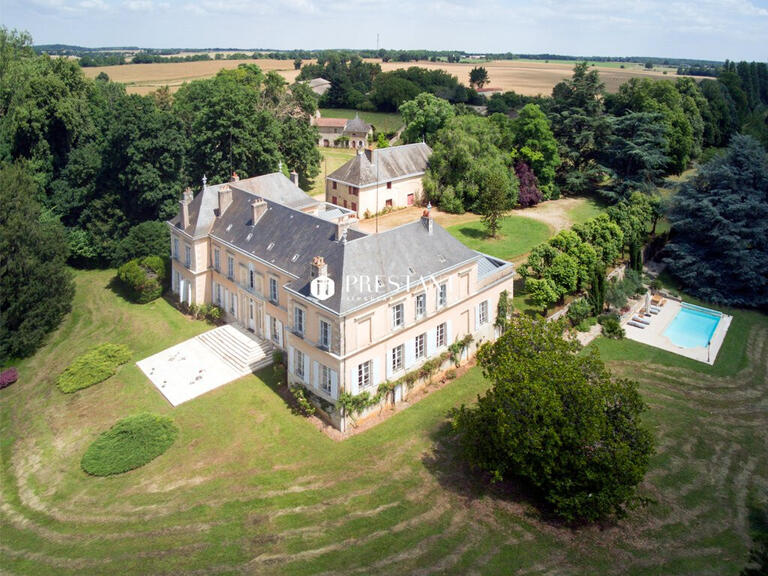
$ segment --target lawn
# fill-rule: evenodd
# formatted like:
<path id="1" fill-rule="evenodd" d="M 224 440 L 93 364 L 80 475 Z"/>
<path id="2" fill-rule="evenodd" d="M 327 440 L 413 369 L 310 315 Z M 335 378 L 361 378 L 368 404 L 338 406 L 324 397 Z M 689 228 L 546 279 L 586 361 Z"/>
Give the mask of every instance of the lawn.
<path id="1" fill-rule="evenodd" d="M 317 196 L 321 195 L 323 200 L 325 199 L 325 177 L 333 172 L 355 156 L 355 150 L 346 148 L 332 148 L 318 147 L 321 155 L 320 172 L 314 181 L 312 188 L 306 192 L 312 196 Z"/>
<path id="2" fill-rule="evenodd" d="M 488 486 L 459 465 L 445 426 L 447 409 L 472 401 L 486 386 L 477 368 L 367 432 L 340 443 L 332 441 L 284 405 L 270 369 L 232 383 L 173 410 L 133 363 L 126 364 L 112 379 L 67 396 L 55 389 L 55 378 L 73 359 L 100 341 L 123 343 L 135 352 L 132 362 L 208 329 L 205 324 L 184 318 L 163 300 L 145 305 L 128 304 L 107 287 L 113 272 L 89 271 L 76 273 L 77 292 L 72 313 L 37 355 L 19 364 L 20 381 L 0 393 L 0 564 L 5 572 L 17 574 L 371 574 L 544 574 L 737 574 L 748 556 L 746 498 L 768 484 L 766 366 L 768 362 L 768 317 L 738 311 L 724 349 L 740 360 L 710 372 L 660 364 L 665 359 L 640 356 L 636 348 L 610 350 L 598 343 L 615 368 L 638 379 L 651 409 L 647 416 L 658 440 L 658 452 L 640 493 L 653 501 L 620 523 L 574 530 L 544 519 L 513 485 Z M 91 478 L 80 469 L 80 458 L 91 443 L 119 419 L 146 411 L 172 417 L 180 433 L 169 450 L 139 469 L 109 478 Z"/>
<path id="3" fill-rule="evenodd" d="M 359 114 L 364 121 L 372 124 L 377 132 L 395 132 L 404 124 L 399 113 L 369 112 L 359 111 L 351 109 L 336 109 L 322 108 L 320 110 L 322 117 L 339 118 L 354 118 L 355 114 Z"/>
<path id="4" fill-rule="evenodd" d="M 499 232 L 496 238 L 491 238 L 487 236 L 486 228 L 482 221 L 475 221 L 456 225 L 446 228 L 450 233 L 469 247 L 493 256 L 507 260 L 513 260 L 527 253 L 535 246 L 547 240 L 551 235 L 551 230 L 546 224 L 523 216 L 510 215 L 503 218 Z"/>
<path id="5" fill-rule="evenodd" d="M 572 225 L 580 224 L 587 220 L 596 216 L 605 210 L 606 205 L 597 199 L 590 197 L 581 197 L 578 205 L 566 211 L 566 213 Z"/>

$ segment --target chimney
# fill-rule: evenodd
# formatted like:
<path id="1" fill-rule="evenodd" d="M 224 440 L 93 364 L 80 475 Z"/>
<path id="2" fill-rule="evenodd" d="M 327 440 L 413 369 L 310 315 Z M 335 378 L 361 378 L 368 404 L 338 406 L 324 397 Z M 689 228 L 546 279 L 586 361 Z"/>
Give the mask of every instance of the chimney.
<path id="1" fill-rule="evenodd" d="M 182 198 L 180 202 L 181 208 L 181 220 L 182 228 L 185 229 L 190 225 L 189 212 L 189 205 L 192 201 L 193 196 L 191 188 L 187 187 L 183 193 Z"/>
<path id="2" fill-rule="evenodd" d="M 236 172 L 233 172 L 231 178 L 231 182 L 238 182 L 240 178 Z"/>
<path id="3" fill-rule="evenodd" d="M 230 186 L 227 184 L 223 184 L 219 186 L 218 195 L 218 216 L 221 217 L 232 202 L 232 194 Z"/>
<path id="4" fill-rule="evenodd" d="M 365 148 L 364 152 L 368 160 L 371 164 L 374 164 L 375 155 L 375 151 L 371 145 L 370 147 L 366 148 Z"/>
<path id="5" fill-rule="evenodd" d="M 350 225 L 347 221 L 346 215 L 340 217 L 337 221 L 336 241 L 346 244 L 347 238 L 347 231 Z"/>
<path id="6" fill-rule="evenodd" d="M 298 187 L 299 185 L 299 177 L 298 173 L 294 170 L 290 172 L 290 179 L 292 183 Z"/>
<path id="7" fill-rule="evenodd" d="M 310 271 L 310 280 L 320 277 L 327 277 L 327 265 L 324 260 L 323 256 L 315 256 L 312 261 Z"/>
<path id="8" fill-rule="evenodd" d="M 265 200 L 261 197 L 257 197 L 250 202 L 252 214 L 251 226 L 255 225 L 267 210 L 268 206 Z"/>
<path id="9" fill-rule="evenodd" d="M 423 213 L 421 217 L 421 221 L 430 236 L 433 232 L 433 224 L 434 220 L 431 216 L 430 212 L 431 208 L 431 204 L 428 204 Z"/>

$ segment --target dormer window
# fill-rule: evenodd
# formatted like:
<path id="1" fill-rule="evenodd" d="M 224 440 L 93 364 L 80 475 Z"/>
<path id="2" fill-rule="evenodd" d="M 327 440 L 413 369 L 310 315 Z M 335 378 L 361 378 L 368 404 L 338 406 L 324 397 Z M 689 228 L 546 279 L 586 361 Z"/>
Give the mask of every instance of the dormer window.
<path id="1" fill-rule="evenodd" d="M 266 249 L 268 250 L 266 251 L 270 251 L 274 248 L 275 244 L 274 242 L 270 242 Z"/>
<path id="2" fill-rule="evenodd" d="M 299 258 L 299 254 L 294 254 L 291 259 L 291 262 L 295 263 L 298 259 Z"/>

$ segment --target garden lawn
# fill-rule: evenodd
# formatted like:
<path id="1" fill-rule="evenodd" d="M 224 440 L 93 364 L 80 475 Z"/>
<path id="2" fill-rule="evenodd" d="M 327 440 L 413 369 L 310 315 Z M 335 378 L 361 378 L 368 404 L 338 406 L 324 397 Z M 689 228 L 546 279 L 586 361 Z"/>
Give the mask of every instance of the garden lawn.
<path id="1" fill-rule="evenodd" d="M 578 205 L 567 211 L 567 215 L 572 225 L 580 224 L 591 218 L 595 217 L 604 211 L 606 206 L 605 204 L 594 198 L 588 197 L 583 197 Z"/>
<path id="2" fill-rule="evenodd" d="M 333 172 L 355 156 L 356 150 L 345 148 L 334 148 L 318 147 L 321 155 L 320 172 L 314 181 L 311 189 L 306 192 L 311 196 L 316 197 L 320 200 L 325 200 L 325 177 Z"/>
<path id="3" fill-rule="evenodd" d="M 450 233 L 470 248 L 505 260 L 514 260 L 528 253 L 532 248 L 548 239 L 551 235 L 551 228 L 544 223 L 522 216 L 510 215 L 502 218 L 500 229 L 496 238 L 488 238 L 485 224 L 481 221 L 475 221 L 456 225 L 446 228 Z"/>
<path id="4" fill-rule="evenodd" d="M 77 291 L 72 313 L 36 356 L 19 363 L 20 381 L 0 393 L 0 564 L 7 573 L 48 575 L 153 574 L 489 574 L 535 573 L 632 575 L 681 574 L 737 574 L 747 559 L 747 496 L 768 484 L 765 446 L 768 439 L 766 368 L 768 361 L 768 318 L 754 313 L 735 313 L 736 338 L 722 350 L 742 359 L 711 372 L 664 364 L 665 358 L 637 357 L 637 349 L 611 351 L 613 368 L 638 379 L 652 410 L 646 415 L 660 446 L 640 493 L 653 501 L 617 525 L 572 529 L 547 521 L 513 484 L 488 485 L 461 466 L 445 424 L 448 409 L 473 401 L 487 386 L 477 368 L 366 432 L 336 443 L 302 417 L 292 413 L 277 391 L 276 378 L 271 368 L 240 379 L 173 410 L 134 364 L 127 364 L 111 379 L 69 396 L 54 390 L 56 374 L 97 341 L 121 342 L 140 359 L 210 328 L 202 322 L 187 320 L 162 299 L 143 306 L 125 302 L 107 287 L 113 272 L 76 272 Z M 180 432 L 168 451 L 140 468 L 107 479 L 88 476 L 79 466 L 87 447 L 118 420 L 143 411 L 172 417 Z"/>
<path id="5" fill-rule="evenodd" d="M 386 133 L 395 132 L 403 126 L 403 120 L 399 113 L 371 112 L 367 112 L 350 109 L 343 109 L 323 108 L 319 110 L 323 117 L 336 118 L 343 118 L 352 119 L 357 114 L 366 122 L 373 125 L 376 132 L 382 132 Z"/>

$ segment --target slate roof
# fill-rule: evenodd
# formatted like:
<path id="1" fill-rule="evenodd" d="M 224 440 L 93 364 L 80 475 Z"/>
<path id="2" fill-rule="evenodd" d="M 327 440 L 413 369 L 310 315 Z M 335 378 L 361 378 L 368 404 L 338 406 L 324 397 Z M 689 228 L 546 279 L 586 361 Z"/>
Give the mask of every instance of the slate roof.
<path id="1" fill-rule="evenodd" d="M 317 77 L 319 78 L 314 78 L 310 80 L 309 79 L 308 85 L 313 88 L 320 86 L 326 86 L 331 84 L 332 83 L 328 80 L 323 78 Z"/>
<path id="2" fill-rule="evenodd" d="M 358 113 L 356 113 L 354 118 L 350 120 L 346 123 L 344 131 L 347 132 L 368 133 L 371 128 L 371 124 L 366 123 L 360 118 Z"/>
<path id="3" fill-rule="evenodd" d="M 334 180 L 358 187 L 368 186 L 377 183 L 377 163 L 378 165 L 378 182 L 382 183 L 407 176 L 420 175 L 425 173 L 432 150 L 429 146 L 424 143 L 411 144 L 373 150 L 366 153 L 359 152 L 356 157 L 350 160 L 328 176 L 329 180 Z"/>

